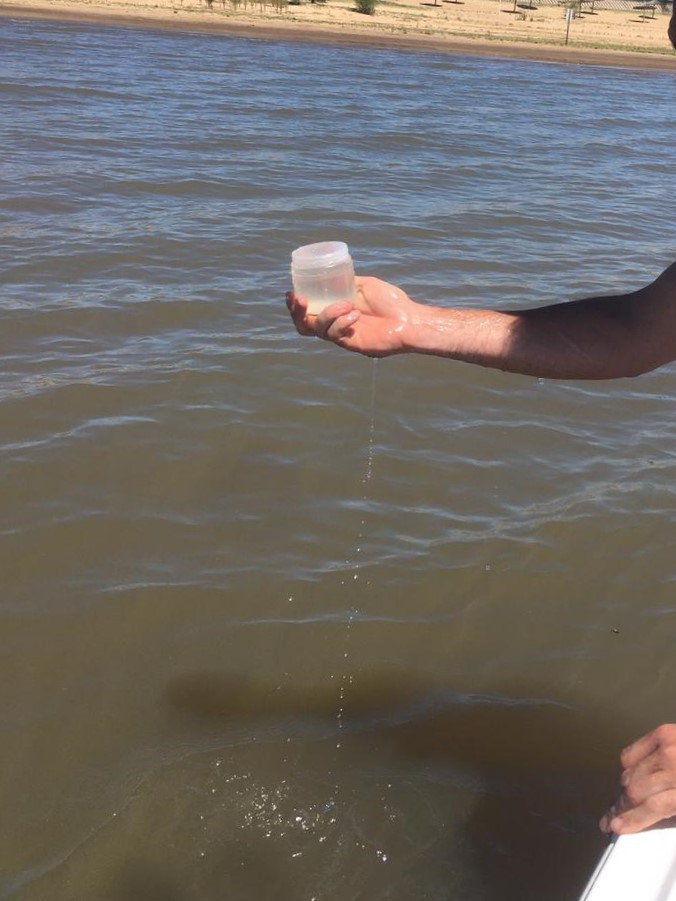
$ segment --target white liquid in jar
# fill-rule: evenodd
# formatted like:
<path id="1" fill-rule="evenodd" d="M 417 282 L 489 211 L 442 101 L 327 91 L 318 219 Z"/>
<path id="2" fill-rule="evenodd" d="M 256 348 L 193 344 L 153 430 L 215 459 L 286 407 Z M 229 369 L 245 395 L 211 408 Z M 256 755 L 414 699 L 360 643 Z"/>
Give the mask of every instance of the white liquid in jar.
<path id="1" fill-rule="evenodd" d="M 343 300 L 354 302 L 355 298 L 354 269 L 347 245 L 341 242 L 326 242 L 318 244 L 305 246 L 296 250 L 292 256 L 292 277 L 295 294 L 307 301 L 309 314 L 317 315 L 332 303 Z"/>
<path id="2" fill-rule="evenodd" d="M 308 314 L 317 315 L 331 304 L 342 300 L 355 301 L 354 275 L 350 267 L 350 271 L 326 271 L 320 275 L 301 273 L 293 273 L 294 292 L 308 302 Z M 343 266 L 334 268 L 343 270 Z"/>

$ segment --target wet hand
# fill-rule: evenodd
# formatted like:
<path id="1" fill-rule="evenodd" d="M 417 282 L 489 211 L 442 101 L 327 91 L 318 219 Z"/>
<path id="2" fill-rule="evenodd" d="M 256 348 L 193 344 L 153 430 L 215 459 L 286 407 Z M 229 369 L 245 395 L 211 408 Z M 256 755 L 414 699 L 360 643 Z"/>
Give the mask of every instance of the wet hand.
<path id="1" fill-rule="evenodd" d="M 639 832 L 663 820 L 676 816 L 676 724 L 667 724 L 660 727 L 637 741 L 622 752 L 621 759 L 623 770 L 621 780 L 623 788 L 621 797 L 602 818 L 599 825 L 602 831 L 619 835 Z"/>
<path id="2" fill-rule="evenodd" d="M 287 296 L 287 305 L 297 331 L 303 335 L 314 335 L 351 351 L 374 357 L 382 357 L 406 351 L 406 331 L 413 321 L 418 306 L 399 288 L 375 278 L 356 277 L 356 302 L 341 301 L 331 305 L 316 317 L 308 314 L 306 301 L 290 292 Z"/>

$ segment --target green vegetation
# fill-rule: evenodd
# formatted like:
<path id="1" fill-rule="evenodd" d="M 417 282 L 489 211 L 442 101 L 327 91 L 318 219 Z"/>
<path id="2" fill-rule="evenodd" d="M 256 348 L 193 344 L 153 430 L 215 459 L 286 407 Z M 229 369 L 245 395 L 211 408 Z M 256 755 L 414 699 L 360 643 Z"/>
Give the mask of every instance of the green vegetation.
<path id="1" fill-rule="evenodd" d="M 376 8 L 378 0 L 356 0 L 356 10 L 361 13 L 367 15 L 374 15 Z"/>

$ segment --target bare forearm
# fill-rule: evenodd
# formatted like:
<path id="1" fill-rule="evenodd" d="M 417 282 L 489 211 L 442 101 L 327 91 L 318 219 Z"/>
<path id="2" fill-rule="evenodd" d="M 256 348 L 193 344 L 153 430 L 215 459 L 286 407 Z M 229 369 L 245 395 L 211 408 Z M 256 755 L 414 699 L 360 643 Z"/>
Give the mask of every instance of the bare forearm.
<path id="1" fill-rule="evenodd" d="M 567 309 L 573 305 L 564 304 L 509 314 L 487 310 L 450 310 L 424 308 L 412 331 L 411 351 L 440 356 L 535 377 L 569 379 L 605 379 L 635 375 L 651 367 L 642 365 L 629 325 L 600 312 Z"/>
<path id="2" fill-rule="evenodd" d="M 589 299 L 515 312 L 417 307 L 404 336 L 406 351 L 440 356 L 536 377 L 568 379 L 607 379 L 637 375 L 676 359 L 676 274 L 672 267 L 646 288 L 630 294 Z"/>

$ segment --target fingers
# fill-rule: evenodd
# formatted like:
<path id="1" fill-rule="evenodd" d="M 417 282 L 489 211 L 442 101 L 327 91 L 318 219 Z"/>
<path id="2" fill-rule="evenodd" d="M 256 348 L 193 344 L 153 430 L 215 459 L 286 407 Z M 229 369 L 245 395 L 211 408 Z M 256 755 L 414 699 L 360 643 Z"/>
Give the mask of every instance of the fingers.
<path id="1" fill-rule="evenodd" d="M 622 752 L 621 761 L 624 768 L 621 778 L 623 792 L 617 803 L 604 815 L 599 824 L 602 831 L 620 834 L 630 834 L 649 827 L 662 820 L 676 815 L 676 725 L 666 724 L 643 737 Z"/>
<path id="2" fill-rule="evenodd" d="M 676 788 L 676 726 L 667 723 L 643 737 L 624 750 L 621 755 L 621 761 L 623 768 L 621 783 L 625 788 L 632 786 L 637 789 L 651 774 L 664 772 Z"/>
<path id="3" fill-rule="evenodd" d="M 361 314 L 354 308 L 350 302 L 342 301 L 331 305 L 319 314 L 314 324 L 315 332 L 318 336 L 326 340 L 336 342 L 347 335 Z"/>
<path id="4" fill-rule="evenodd" d="M 308 317 L 307 310 L 307 304 L 303 299 L 298 297 L 290 290 L 286 295 L 286 304 L 297 332 L 304 336 L 311 336 L 315 335 L 315 330 L 313 326 L 314 317 Z"/>
<path id="5" fill-rule="evenodd" d="M 619 801 L 616 805 L 618 815 L 624 811 L 639 807 L 653 797 L 662 793 L 666 793 L 673 789 L 676 790 L 675 774 L 659 769 L 651 771 L 647 770 L 636 770 L 624 783 L 624 789 Z"/>
<path id="6" fill-rule="evenodd" d="M 308 314 L 306 301 L 290 291 L 286 295 L 286 304 L 298 333 L 304 336 L 315 336 L 336 343 L 349 334 L 352 326 L 356 322 L 360 314 L 349 301 L 340 301 L 329 306 L 317 316 Z"/>
<path id="7" fill-rule="evenodd" d="M 670 778 L 674 780 L 674 774 L 668 775 L 669 766 L 665 769 L 661 753 L 658 749 L 642 759 L 635 765 L 624 769 L 620 778 L 620 783 L 631 801 L 639 802 L 644 799 L 639 796 L 651 793 L 666 786 L 659 784 Z M 655 788 L 649 791 L 648 787 L 654 784 Z"/>
<path id="8" fill-rule="evenodd" d="M 620 757 L 622 766 L 626 770 L 636 765 L 642 760 L 655 752 L 659 747 L 660 741 L 658 735 L 659 729 L 644 736 L 623 750 Z"/>
<path id="9" fill-rule="evenodd" d="M 663 820 L 676 816 L 676 789 L 671 789 L 652 795 L 642 803 L 629 809 L 621 809 L 622 805 L 612 808 L 601 821 L 602 831 L 614 833 L 618 835 L 633 834 L 648 828 Z"/>

